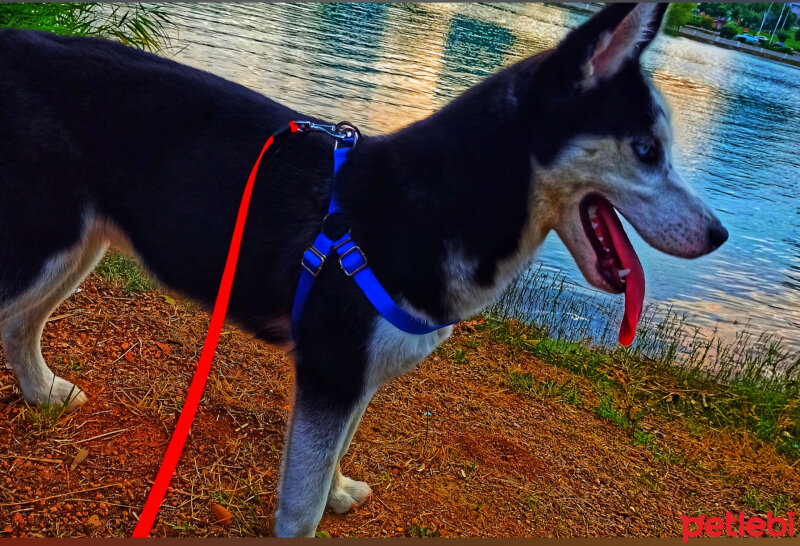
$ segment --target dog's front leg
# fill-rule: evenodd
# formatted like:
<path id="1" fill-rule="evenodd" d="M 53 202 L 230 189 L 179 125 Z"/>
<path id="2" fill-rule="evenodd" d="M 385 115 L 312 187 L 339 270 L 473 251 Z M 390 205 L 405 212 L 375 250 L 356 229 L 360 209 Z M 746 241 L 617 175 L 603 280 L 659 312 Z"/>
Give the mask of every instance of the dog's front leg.
<path id="1" fill-rule="evenodd" d="M 371 493 L 371 488 L 367 483 L 354 480 L 343 475 L 339 464 L 348 451 L 350 444 L 367 405 L 366 399 L 352 413 L 346 436 L 337 459 L 337 463 L 327 499 L 327 506 L 337 513 L 343 513 L 364 502 Z"/>
<path id="2" fill-rule="evenodd" d="M 343 447 L 348 438 L 352 421 L 360 415 L 362 409 L 357 403 L 355 407 L 339 407 L 303 392 L 298 386 L 295 396 L 295 402 L 285 442 L 281 475 L 278 493 L 278 505 L 275 517 L 275 536 L 280 537 L 313 537 L 322 515 Z"/>

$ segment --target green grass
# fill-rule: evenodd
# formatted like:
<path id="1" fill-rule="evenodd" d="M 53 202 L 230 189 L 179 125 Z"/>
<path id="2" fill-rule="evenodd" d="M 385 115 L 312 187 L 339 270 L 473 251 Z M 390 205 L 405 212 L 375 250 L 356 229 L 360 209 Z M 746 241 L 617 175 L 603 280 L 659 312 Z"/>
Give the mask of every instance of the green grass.
<path id="1" fill-rule="evenodd" d="M 155 285 L 136 263 L 134 260 L 116 252 L 111 252 L 104 257 L 98 265 L 95 270 L 97 274 L 107 279 L 119 282 L 124 289 L 130 293 L 145 292 L 153 289 Z"/>
<path id="2" fill-rule="evenodd" d="M 571 405 L 578 406 L 582 406 L 582 403 L 579 386 L 569 379 L 563 383 L 559 383 L 553 379 L 549 379 L 541 384 L 536 384 L 531 374 L 522 372 L 513 372 L 508 375 L 507 384 L 512 391 L 542 399 L 549 398 L 561 400 Z"/>
<path id="3" fill-rule="evenodd" d="M 690 323 L 688 315 L 676 313 L 672 307 L 651 304 L 644 309 L 634 343 L 628 348 L 617 347 L 614 353 L 617 357 L 635 360 L 646 359 L 661 367 L 674 367 L 687 379 L 701 376 L 718 382 L 771 383 L 778 385 L 800 380 L 800 350 L 785 347 L 782 339 L 768 333 L 758 334 L 744 324 L 734 339 L 725 340 Z M 598 292 L 586 293 L 569 284 L 563 274 L 547 272 L 540 267 L 512 285 L 496 304 L 486 310 L 487 316 L 499 319 L 518 319 L 531 327 L 534 339 L 512 339 L 516 349 L 528 349 L 532 343 L 540 345 L 534 352 L 543 358 L 577 352 L 593 346 L 616 347 L 619 318 L 622 314 L 623 301 Z"/>
<path id="4" fill-rule="evenodd" d="M 248 478 L 237 478 L 235 484 L 230 490 L 220 491 L 209 491 L 209 496 L 231 513 L 234 522 L 238 527 L 240 532 L 247 536 L 258 536 L 261 531 L 257 517 L 263 513 L 263 506 L 261 500 L 264 495 L 260 481 L 254 481 L 249 475 Z"/>
<path id="5" fill-rule="evenodd" d="M 158 51 L 170 43 L 166 29 L 172 24 L 161 6 L 136 4 L 67 3 L 0 3 L 0 28 L 32 29 L 66 35 L 91 36 L 115 39 L 125 44 L 153 51 Z"/>
<path id="6" fill-rule="evenodd" d="M 770 512 L 776 515 L 782 514 L 786 514 L 790 507 L 790 503 L 788 497 L 782 494 L 776 495 L 769 495 L 764 493 L 757 489 L 748 489 L 742 496 L 742 502 L 757 512 L 763 513 Z"/>
<path id="7" fill-rule="evenodd" d="M 77 387 L 73 386 L 66 399 L 62 403 L 56 404 L 45 404 L 43 403 L 25 407 L 24 417 L 37 428 L 39 433 L 46 434 L 54 430 L 58 425 L 59 421 L 65 414 L 70 403 L 79 393 Z"/>
<path id="8" fill-rule="evenodd" d="M 654 443 L 639 427 L 641 420 L 654 411 L 668 418 L 687 418 L 716 427 L 748 431 L 792 462 L 800 461 L 800 351 L 783 346 L 781 339 L 765 333 L 757 335 L 746 326 L 731 340 L 724 340 L 689 324 L 685 315 L 679 315 L 671 309 L 652 305 L 646 309 L 637 331 L 637 340 L 628 348 L 615 345 L 620 310 L 619 303 L 599 295 L 586 297 L 577 295 L 563 278 L 539 270 L 511 287 L 499 302 L 486 311 L 487 320 L 480 327 L 515 353 L 524 352 L 586 378 L 601 402 L 594 412 L 628 432 L 635 442 L 646 445 Z M 522 394 L 541 397 L 569 398 L 580 406 L 580 392 L 568 393 L 568 384 L 534 384 L 531 375 L 513 371 L 507 378 L 509 388 Z M 674 454 L 662 453 L 664 460 L 674 460 Z"/>
<path id="9" fill-rule="evenodd" d="M 407 529 L 407 536 L 411 537 L 422 538 L 435 538 L 440 536 L 440 532 L 421 525 L 410 525 Z"/>
<path id="10" fill-rule="evenodd" d="M 65 413 L 67 405 L 62 403 L 57 405 L 42 405 L 30 406 L 25 413 L 25 417 L 37 428 L 40 433 L 45 433 L 54 429 L 62 415 Z"/>
<path id="11" fill-rule="evenodd" d="M 596 410 L 597 415 L 602 418 L 610 421 L 621 428 L 626 429 L 629 423 L 627 417 L 617 409 L 614 409 L 613 399 L 609 396 L 605 396 L 601 398 L 600 404 Z"/>

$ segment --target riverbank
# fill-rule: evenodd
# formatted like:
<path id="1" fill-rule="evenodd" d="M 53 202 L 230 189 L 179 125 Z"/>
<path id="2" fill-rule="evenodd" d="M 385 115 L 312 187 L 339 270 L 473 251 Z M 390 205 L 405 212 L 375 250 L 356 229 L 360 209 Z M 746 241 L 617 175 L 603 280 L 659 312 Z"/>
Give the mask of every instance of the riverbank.
<path id="1" fill-rule="evenodd" d="M 605 4 L 597 2 L 573 2 L 569 3 L 549 2 L 544 2 L 544 5 L 566 9 L 590 15 L 599 12 Z"/>
<path id="2" fill-rule="evenodd" d="M 711 33 L 698 29 L 683 27 L 678 31 L 678 35 L 687 38 L 704 43 L 712 44 L 727 49 L 735 50 L 752 55 L 784 63 L 796 67 L 800 67 L 800 54 L 790 55 L 786 53 L 780 53 L 740 42 L 719 37 L 718 33 Z"/>
<path id="3" fill-rule="evenodd" d="M 353 512 L 339 516 L 326 511 L 319 529 L 332 536 L 680 536 L 681 514 L 778 513 L 800 509 L 800 475 L 793 452 L 782 452 L 785 440 L 797 438 L 797 392 L 715 384 L 698 376 L 679 373 L 665 362 L 639 361 L 623 353 L 549 339 L 539 330 L 489 316 L 460 323 L 449 340 L 414 371 L 381 389 L 368 409 L 343 466 L 344 473 L 369 482 L 375 494 Z M 2 536 L 130 536 L 185 395 L 209 318 L 193 304 L 156 289 L 126 259 L 112 258 L 54 313 L 44 333 L 43 353 L 55 372 L 79 384 L 90 396 L 86 405 L 71 415 L 61 417 L 23 404 L 9 370 L 0 373 L 0 519 Z M 226 327 L 193 431 L 154 530 L 154 536 L 243 536 L 270 535 L 283 434 L 291 397 L 291 364 L 284 350 L 258 342 L 234 327 Z M 221 503 L 232 515 L 232 523 L 223 526 L 212 519 L 209 503 Z M 84 448 L 88 453 L 81 463 L 74 458 Z"/>

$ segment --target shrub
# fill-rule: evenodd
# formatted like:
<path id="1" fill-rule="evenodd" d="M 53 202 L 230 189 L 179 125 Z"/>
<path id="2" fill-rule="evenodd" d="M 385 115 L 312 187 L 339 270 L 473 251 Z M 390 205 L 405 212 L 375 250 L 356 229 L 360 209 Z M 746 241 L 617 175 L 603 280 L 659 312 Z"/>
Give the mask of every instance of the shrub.
<path id="1" fill-rule="evenodd" d="M 714 19 L 709 16 L 705 16 L 701 18 L 700 23 L 700 27 L 707 30 L 712 30 L 714 27 Z"/>
<path id="2" fill-rule="evenodd" d="M 765 43 L 761 46 L 766 49 L 767 49 L 781 53 L 786 53 L 793 54 L 792 48 L 785 46 L 778 46 L 774 43 L 771 44 Z"/>
<path id="3" fill-rule="evenodd" d="M 800 42 L 800 28 L 798 28 L 795 32 L 794 40 Z"/>
<path id="4" fill-rule="evenodd" d="M 721 38 L 731 39 L 738 34 L 737 28 L 729 25 L 726 25 L 721 29 L 719 34 Z"/>
<path id="5" fill-rule="evenodd" d="M 782 29 L 777 31 L 776 35 L 778 39 L 777 41 L 782 42 L 786 42 L 790 35 L 791 34 L 787 31 Z"/>

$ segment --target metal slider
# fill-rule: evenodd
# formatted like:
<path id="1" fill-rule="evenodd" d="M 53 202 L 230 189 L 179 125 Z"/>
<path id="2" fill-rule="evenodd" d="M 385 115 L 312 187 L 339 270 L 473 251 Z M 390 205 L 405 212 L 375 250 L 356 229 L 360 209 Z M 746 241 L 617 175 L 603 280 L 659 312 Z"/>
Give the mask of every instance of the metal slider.
<path id="1" fill-rule="evenodd" d="M 305 251 L 301 261 L 301 266 L 307 271 L 314 277 L 317 277 L 321 270 L 325 262 L 326 258 L 321 252 L 312 245 L 305 250 L 310 251 L 320 259 L 320 264 L 314 269 L 306 264 Z"/>
<path id="2" fill-rule="evenodd" d="M 353 276 L 367 267 L 367 259 L 363 251 L 356 245 L 354 245 L 339 256 L 339 261 L 340 267 L 345 273 L 349 277 Z M 349 254 L 357 251 L 363 261 L 363 263 L 353 271 L 349 271 L 343 264 L 343 259 Z"/>

